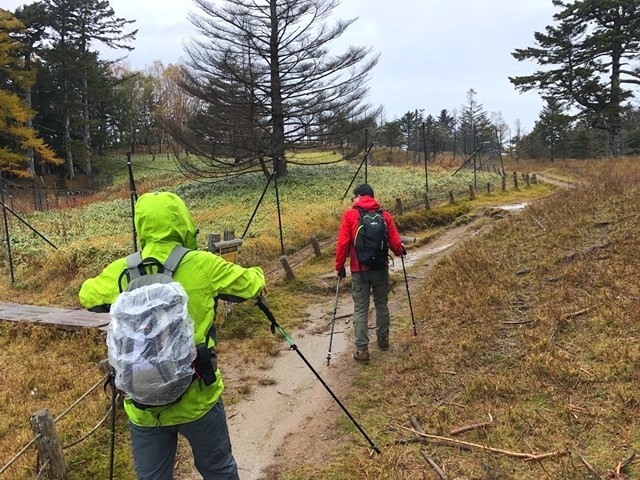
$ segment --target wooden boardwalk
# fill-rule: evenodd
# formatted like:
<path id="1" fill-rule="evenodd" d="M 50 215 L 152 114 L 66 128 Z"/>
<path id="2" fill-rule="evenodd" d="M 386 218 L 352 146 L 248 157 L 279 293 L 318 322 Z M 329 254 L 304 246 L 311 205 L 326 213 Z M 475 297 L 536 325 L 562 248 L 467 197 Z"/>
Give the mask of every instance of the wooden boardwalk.
<path id="1" fill-rule="evenodd" d="M 0 321 L 24 322 L 41 325 L 45 325 L 68 330 L 76 330 L 86 328 L 93 328 L 104 329 L 110 321 L 110 317 L 108 313 L 93 313 L 86 310 L 70 309 L 54 307 L 48 307 L 0 302 Z"/>

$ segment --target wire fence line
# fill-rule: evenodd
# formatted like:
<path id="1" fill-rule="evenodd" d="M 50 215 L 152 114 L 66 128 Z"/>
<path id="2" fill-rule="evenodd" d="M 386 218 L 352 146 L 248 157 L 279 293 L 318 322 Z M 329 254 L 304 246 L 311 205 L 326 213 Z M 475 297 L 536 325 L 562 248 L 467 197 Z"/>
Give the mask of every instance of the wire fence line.
<path id="1" fill-rule="evenodd" d="M 109 378 L 110 374 L 104 374 L 102 378 L 91 387 L 60 414 L 54 419 L 54 423 L 58 422 L 62 419 L 74 408 L 78 405 Z M 39 432 L 13 457 L 0 469 L 0 475 L 6 471 L 39 440 L 43 437 Z M 93 429 L 76 440 L 62 447 L 63 449 L 70 448 L 78 444 L 87 438 L 92 434 L 105 422 L 112 410 L 111 406 L 107 413 Z M 49 459 L 44 465 L 40 468 L 35 478 L 39 478 L 43 471 L 48 465 Z"/>

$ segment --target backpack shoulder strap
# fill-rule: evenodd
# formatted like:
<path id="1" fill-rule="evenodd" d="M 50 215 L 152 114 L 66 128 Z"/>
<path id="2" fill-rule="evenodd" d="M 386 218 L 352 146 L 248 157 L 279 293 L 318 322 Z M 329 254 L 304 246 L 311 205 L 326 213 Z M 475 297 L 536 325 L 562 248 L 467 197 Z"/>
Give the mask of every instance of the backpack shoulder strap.
<path id="1" fill-rule="evenodd" d="M 141 253 L 139 251 L 129 255 L 126 257 L 127 265 L 127 271 L 129 279 L 137 278 L 137 277 L 141 276 L 140 270 L 139 272 L 138 267 L 142 261 Z"/>
<path id="2" fill-rule="evenodd" d="M 165 273 L 172 277 L 174 273 L 184 256 L 191 250 L 181 245 L 177 245 L 172 251 L 167 259 L 163 264 L 165 269 Z"/>

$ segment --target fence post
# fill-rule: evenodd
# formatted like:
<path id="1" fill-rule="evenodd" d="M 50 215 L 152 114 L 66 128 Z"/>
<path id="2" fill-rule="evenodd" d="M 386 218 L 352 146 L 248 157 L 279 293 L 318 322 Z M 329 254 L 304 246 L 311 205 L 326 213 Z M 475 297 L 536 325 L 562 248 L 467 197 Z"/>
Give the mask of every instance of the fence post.
<path id="1" fill-rule="evenodd" d="M 476 197 L 475 188 L 473 184 L 469 184 L 469 196 L 470 200 L 474 200 Z"/>
<path id="2" fill-rule="evenodd" d="M 209 234 L 208 237 L 207 246 L 207 250 L 210 252 L 215 252 L 216 248 L 216 243 L 220 242 L 221 238 L 220 234 L 216 233 L 217 234 Z"/>
<path id="3" fill-rule="evenodd" d="M 429 193 L 424 193 L 423 195 L 425 207 L 426 210 L 430 210 L 431 208 L 430 200 L 428 194 Z"/>
<path id="4" fill-rule="evenodd" d="M 291 267 L 288 262 L 287 258 L 283 255 L 279 259 L 285 271 L 287 279 L 292 281 L 295 277 L 295 275 Z"/>
<path id="5" fill-rule="evenodd" d="M 503 174 L 502 177 L 502 190 L 503 192 L 506 191 L 506 175 Z"/>
<path id="6" fill-rule="evenodd" d="M 450 203 L 455 203 L 455 195 L 452 189 L 451 191 L 450 189 L 449 194 Z"/>
<path id="7" fill-rule="evenodd" d="M 315 255 L 317 256 L 315 257 L 321 257 L 322 252 L 321 251 L 319 243 L 316 236 L 314 235 L 312 236 L 311 237 L 311 241 Z"/>
<path id="8" fill-rule="evenodd" d="M 535 173 L 533 173 L 531 179 L 533 184 L 537 184 L 538 182 L 537 178 L 537 174 Z"/>
<path id="9" fill-rule="evenodd" d="M 515 189 L 518 189 L 518 179 L 517 172 L 513 172 L 513 176 L 514 186 Z"/>
<path id="10" fill-rule="evenodd" d="M 38 436 L 36 441 L 39 457 L 43 463 L 48 461 L 48 478 L 52 480 L 65 480 L 68 478 L 67 473 L 67 466 L 63 454 L 62 446 L 57 432 L 52 414 L 48 409 L 37 410 L 30 418 L 33 433 Z"/>
<path id="11" fill-rule="evenodd" d="M 530 176 L 528 172 L 525 175 L 525 183 L 527 187 L 530 187 Z"/>
<path id="12" fill-rule="evenodd" d="M 400 198 L 396 198 L 396 209 L 399 215 L 401 215 L 403 214 L 403 210 L 402 199 Z"/>
<path id="13" fill-rule="evenodd" d="M 208 251 L 220 256 L 226 260 L 233 263 L 239 263 L 239 257 L 240 251 L 243 241 L 239 238 L 235 238 L 235 234 L 233 230 L 225 230 L 223 233 L 223 241 L 220 234 L 209 234 L 208 236 L 207 249 Z"/>
<path id="14" fill-rule="evenodd" d="M 488 182 L 487 185 L 487 194 L 491 195 L 491 190 L 492 186 L 490 182 Z"/>

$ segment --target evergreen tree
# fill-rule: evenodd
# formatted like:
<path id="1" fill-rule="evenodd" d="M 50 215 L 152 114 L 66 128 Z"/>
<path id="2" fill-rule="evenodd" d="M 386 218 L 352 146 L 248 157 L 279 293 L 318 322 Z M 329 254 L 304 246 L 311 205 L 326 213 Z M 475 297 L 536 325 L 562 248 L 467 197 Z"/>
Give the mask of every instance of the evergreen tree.
<path id="1" fill-rule="evenodd" d="M 553 16 L 556 25 L 546 26 L 546 33 L 534 32 L 536 46 L 516 50 L 511 54 L 519 61 L 534 60 L 544 68 L 526 76 L 509 77 L 512 84 L 521 92 L 538 89 L 547 97 L 552 97 L 577 107 L 584 114 L 588 114 L 592 127 L 608 132 L 608 153 L 616 157 L 620 152 L 620 133 L 622 126 L 622 105 L 634 95 L 632 87 L 640 82 L 640 69 L 626 66 L 636 60 L 640 52 L 640 3 L 636 0 L 579 0 L 571 2 L 553 0 L 553 4 L 563 9 Z"/>
<path id="2" fill-rule="evenodd" d="M 535 125 L 534 132 L 539 138 L 548 151 L 548 158 L 552 161 L 560 155 L 566 158 L 567 150 L 567 140 L 571 124 L 573 119 L 570 115 L 565 114 L 561 103 L 554 97 L 545 98 L 546 104 L 543 108 Z"/>

